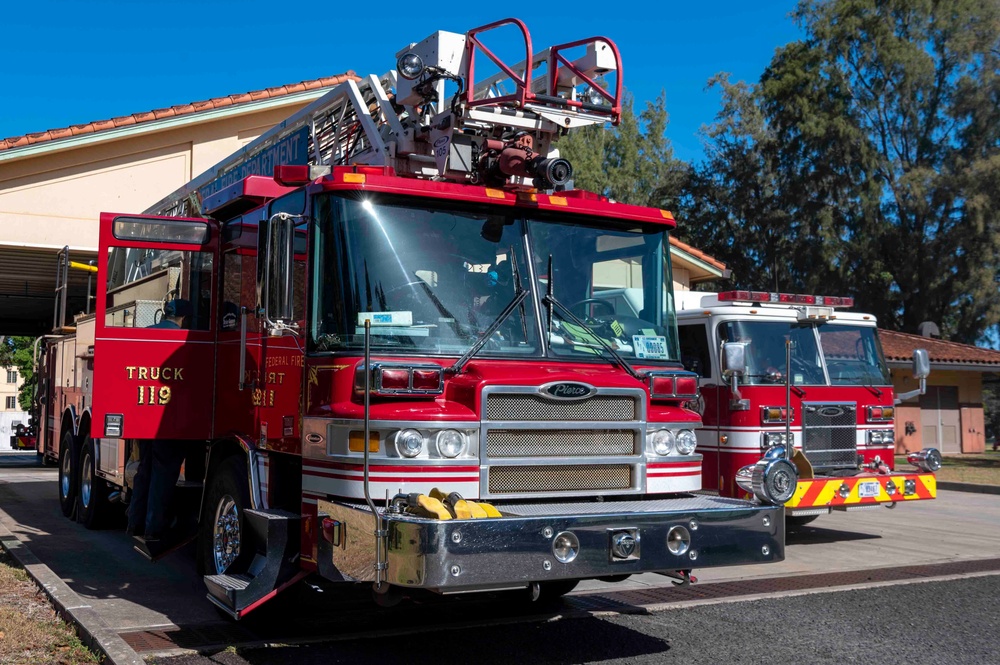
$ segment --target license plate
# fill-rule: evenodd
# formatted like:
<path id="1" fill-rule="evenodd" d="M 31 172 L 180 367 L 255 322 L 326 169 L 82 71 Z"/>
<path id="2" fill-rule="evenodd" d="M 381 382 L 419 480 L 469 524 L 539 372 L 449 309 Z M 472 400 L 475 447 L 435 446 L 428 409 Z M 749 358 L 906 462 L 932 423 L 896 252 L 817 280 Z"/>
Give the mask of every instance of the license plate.
<path id="1" fill-rule="evenodd" d="M 867 481 L 858 483 L 858 494 L 859 498 L 869 498 L 878 497 L 880 493 L 880 483 L 877 481 Z"/>

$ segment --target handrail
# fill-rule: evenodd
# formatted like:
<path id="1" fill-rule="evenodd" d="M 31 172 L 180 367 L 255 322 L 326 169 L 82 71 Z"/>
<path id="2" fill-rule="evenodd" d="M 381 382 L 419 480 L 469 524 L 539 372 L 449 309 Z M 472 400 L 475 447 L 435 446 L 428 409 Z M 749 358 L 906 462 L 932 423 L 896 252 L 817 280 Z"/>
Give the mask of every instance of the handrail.
<path id="1" fill-rule="evenodd" d="M 530 35 L 526 26 L 522 21 L 514 18 L 507 18 L 468 31 L 466 47 L 468 55 L 466 101 L 468 107 L 495 104 L 506 102 L 515 102 L 521 107 L 535 96 L 530 89 L 532 60 L 532 48 Z M 515 71 L 505 63 L 480 41 L 476 35 L 506 25 L 516 25 L 521 31 L 524 38 L 526 55 L 524 61 L 524 74 L 519 77 Z M 474 100 L 474 64 L 477 47 L 515 83 L 517 91 L 510 95 Z"/>
<path id="2" fill-rule="evenodd" d="M 548 72 L 549 76 L 548 95 L 555 97 L 558 93 L 559 64 L 573 72 L 574 76 L 583 80 L 595 91 L 612 104 L 611 110 L 612 124 L 617 126 L 621 120 L 623 88 L 621 84 L 622 80 L 622 65 L 620 53 L 614 42 L 604 37 L 597 36 L 550 47 L 549 52 Z M 614 55 L 616 67 L 615 89 L 613 94 L 607 91 L 604 87 L 588 76 L 571 61 L 564 56 L 561 51 L 597 42 L 606 43 Z M 595 110 L 592 106 L 587 110 Z"/>

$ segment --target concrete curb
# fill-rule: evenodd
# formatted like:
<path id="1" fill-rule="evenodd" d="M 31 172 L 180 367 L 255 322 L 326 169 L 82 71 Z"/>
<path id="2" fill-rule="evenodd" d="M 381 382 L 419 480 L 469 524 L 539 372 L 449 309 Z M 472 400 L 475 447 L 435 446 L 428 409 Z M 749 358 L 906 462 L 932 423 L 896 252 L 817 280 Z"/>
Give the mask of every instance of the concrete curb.
<path id="1" fill-rule="evenodd" d="M 945 490 L 987 494 L 1000 495 L 1000 486 L 992 485 L 987 485 L 968 483 L 937 481 L 937 489 Z"/>
<path id="2" fill-rule="evenodd" d="M 0 522 L 0 544 L 14 559 L 20 563 L 64 619 L 75 626 L 82 642 L 93 651 L 104 657 L 104 662 L 113 665 L 143 665 L 145 661 L 112 629 L 105 623 L 86 601 L 77 594 L 47 566 L 42 563 L 16 536 Z"/>

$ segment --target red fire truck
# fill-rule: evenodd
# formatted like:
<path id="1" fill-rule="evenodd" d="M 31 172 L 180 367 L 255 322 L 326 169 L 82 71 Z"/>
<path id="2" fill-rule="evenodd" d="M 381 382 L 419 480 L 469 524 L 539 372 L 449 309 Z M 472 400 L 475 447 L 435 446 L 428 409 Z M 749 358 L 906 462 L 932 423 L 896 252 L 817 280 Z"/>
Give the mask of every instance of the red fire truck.
<path id="1" fill-rule="evenodd" d="M 853 298 L 747 291 L 718 292 L 680 292 L 676 294 L 680 350 L 686 366 L 700 375 L 700 408 L 705 426 L 698 431 L 698 451 L 704 454 L 704 487 L 726 496 L 742 496 L 748 483 L 739 470 L 756 463 L 761 454 L 776 448 L 783 455 L 792 454 L 799 475 L 794 492 L 785 505 L 788 524 L 804 524 L 822 514 L 885 506 L 891 508 L 902 502 L 936 498 L 935 470 L 941 466 L 937 449 L 926 449 L 908 456 L 915 470 L 894 471 L 894 404 L 921 393 L 928 368 L 926 352 L 918 349 L 914 357 L 914 377 L 921 381 L 921 389 L 896 397 L 880 345 L 874 316 L 842 310 L 853 305 Z"/>
<path id="2" fill-rule="evenodd" d="M 697 397 L 697 377 L 681 367 L 672 306 L 668 235 L 675 222 L 669 212 L 619 203 L 571 187 L 572 166 L 551 145 L 568 128 L 619 121 L 622 96 L 620 54 L 606 37 L 580 40 L 534 53 L 524 23 L 510 19 L 460 34 L 440 32 L 400 52 L 395 72 L 346 82 L 141 214 L 101 214 L 97 309 L 47 341 L 43 427 L 45 454 L 58 461 L 61 509 L 91 527 L 99 525 L 116 500 L 135 501 L 135 473 L 145 455 L 182 450 L 185 464 L 171 504 L 151 506 L 169 513 L 172 529 L 155 548 L 137 536 L 137 549 L 154 559 L 168 545 L 196 533 L 210 599 L 237 619 L 309 572 L 333 581 L 368 582 L 386 599 L 409 587 L 447 592 L 523 587 L 534 597 L 564 594 L 583 578 L 619 579 L 654 570 L 687 582 L 692 568 L 782 560 L 785 496 L 768 494 L 771 477 L 788 463 L 768 459 L 754 472 L 765 488 L 755 500 L 700 496 L 702 456 L 695 452 L 699 415 L 684 406 Z M 598 290 L 624 278 L 641 292 L 639 313 L 619 312 Z M 486 44 L 502 28 L 523 36 L 524 61 L 509 67 Z M 487 66 L 496 73 L 474 83 L 473 73 Z"/>

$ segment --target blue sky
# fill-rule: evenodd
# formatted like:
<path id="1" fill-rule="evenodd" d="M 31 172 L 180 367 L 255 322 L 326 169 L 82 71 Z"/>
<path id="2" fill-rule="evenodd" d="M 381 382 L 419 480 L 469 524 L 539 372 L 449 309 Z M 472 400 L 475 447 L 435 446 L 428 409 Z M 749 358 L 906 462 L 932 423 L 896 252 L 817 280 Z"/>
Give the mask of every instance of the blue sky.
<path id="1" fill-rule="evenodd" d="M 0 48 L 0 71 L 5 89 L 0 105 L 0 138 L 8 137 L 342 73 L 380 74 L 394 67 L 396 51 L 439 30 L 461 32 L 511 15 L 527 23 L 536 51 L 550 45 L 598 35 L 614 40 L 622 53 L 624 86 L 635 96 L 638 109 L 664 91 L 671 120 L 667 133 L 678 157 L 692 161 L 702 156 L 699 127 L 712 121 L 719 107 L 718 91 L 705 89 L 707 80 L 718 71 L 730 72 L 735 80 L 756 81 L 778 47 L 802 36 L 787 14 L 795 8 L 795 0 L 675 2 L 647 3 L 595 3 L 590 1 L 537 3 L 447 3 L 391 2 L 363 3 L 185 0 L 166 2 L 127 0 L 36 0 L 7 4 Z"/>

